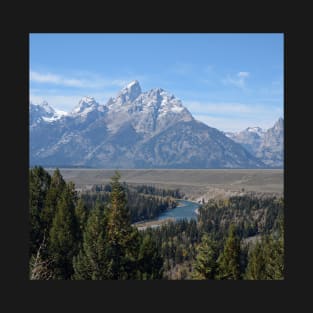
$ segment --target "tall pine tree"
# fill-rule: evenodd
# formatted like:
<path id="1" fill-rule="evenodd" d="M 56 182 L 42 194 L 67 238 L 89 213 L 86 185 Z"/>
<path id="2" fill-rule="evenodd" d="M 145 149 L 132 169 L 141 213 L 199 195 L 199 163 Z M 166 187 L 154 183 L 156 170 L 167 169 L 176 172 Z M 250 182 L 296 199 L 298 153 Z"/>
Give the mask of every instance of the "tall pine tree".
<path id="1" fill-rule="evenodd" d="M 52 221 L 56 212 L 56 210 L 58 202 L 61 198 L 63 191 L 65 190 L 66 184 L 58 168 L 54 171 L 52 178 L 51 177 L 51 182 L 49 190 L 47 192 L 46 198 L 45 205 L 42 211 L 41 218 L 43 230 L 44 230 L 47 236 L 49 235 L 50 229 L 52 225 Z"/>
<path id="2" fill-rule="evenodd" d="M 87 224 L 84 231 L 83 238 L 83 243 L 81 248 L 77 257 L 74 257 L 73 266 L 74 264 L 74 272 L 73 279 L 78 280 L 95 280 L 108 279 L 112 276 L 110 272 L 110 266 L 107 259 L 106 254 L 105 232 L 106 222 L 102 207 L 97 203 L 95 208 L 91 212 L 88 218 Z"/>
<path id="3" fill-rule="evenodd" d="M 141 244 L 139 248 L 138 259 L 138 274 L 137 278 L 145 280 L 160 279 L 162 278 L 163 270 L 163 259 L 160 254 L 155 243 L 149 234 L 145 234 L 142 238 Z"/>
<path id="4" fill-rule="evenodd" d="M 69 279 L 73 273 L 73 267 L 72 260 L 74 255 L 77 254 L 77 223 L 74 212 L 76 195 L 73 184 L 69 183 L 65 188 L 57 204 L 56 213 L 53 219 L 52 226 L 50 230 L 49 253 L 53 261 L 53 270 L 55 279 Z"/>
<path id="5" fill-rule="evenodd" d="M 194 265 L 194 270 L 192 278 L 197 280 L 214 279 L 216 274 L 217 268 L 217 249 L 216 242 L 206 234 L 202 237 L 200 245 L 197 248 L 197 254 L 196 259 Z"/>
<path id="6" fill-rule="evenodd" d="M 223 280 L 237 280 L 241 278 L 240 265 L 240 241 L 235 234 L 235 230 L 233 225 L 231 225 L 230 228 L 228 237 L 225 243 L 224 248 L 218 259 L 218 274 L 217 278 Z"/>
<path id="7" fill-rule="evenodd" d="M 75 215 L 77 222 L 77 238 L 79 243 L 82 244 L 84 231 L 87 223 L 88 217 L 88 212 L 83 200 L 80 198 L 78 201 L 76 206 L 75 207 Z"/>
<path id="8" fill-rule="evenodd" d="M 36 254 L 43 240 L 44 236 L 44 226 L 42 222 L 41 217 L 42 211 L 45 205 L 45 200 L 51 181 L 51 176 L 41 167 L 35 167 L 29 171 L 29 203 L 30 233 L 30 256 Z"/>
<path id="9" fill-rule="evenodd" d="M 108 212 L 108 220 L 106 236 L 107 255 L 110 265 L 111 279 L 133 279 L 136 275 L 136 263 L 138 255 L 138 247 L 139 243 L 138 236 L 138 230 L 134 227 L 131 226 L 130 215 L 126 208 L 126 201 L 125 192 L 119 181 L 120 175 L 117 171 L 111 179 L 111 188 L 112 188 L 110 204 Z"/>

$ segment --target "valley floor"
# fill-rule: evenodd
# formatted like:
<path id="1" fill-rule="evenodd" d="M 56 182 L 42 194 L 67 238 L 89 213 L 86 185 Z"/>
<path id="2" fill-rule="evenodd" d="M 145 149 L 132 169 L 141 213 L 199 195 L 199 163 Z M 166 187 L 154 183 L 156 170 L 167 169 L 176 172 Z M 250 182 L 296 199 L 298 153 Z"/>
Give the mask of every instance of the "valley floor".
<path id="1" fill-rule="evenodd" d="M 121 181 L 130 184 L 149 184 L 158 187 L 172 189 L 178 189 L 185 194 L 189 200 L 198 201 L 206 200 L 214 198 L 227 198 L 230 196 L 253 192 L 259 194 L 283 194 L 284 178 L 284 173 L 283 169 L 126 169 L 119 170 L 121 177 Z M 73 181 L 78 188 L 87 189 L 96 184 L 103 184 L 109 182 L 115 171 L 114 169 L 71 169 L 61 168 L 60 170 L 62 175 L 66 181 Z M 51 173 L 55 169 L 46 169 Z"/>

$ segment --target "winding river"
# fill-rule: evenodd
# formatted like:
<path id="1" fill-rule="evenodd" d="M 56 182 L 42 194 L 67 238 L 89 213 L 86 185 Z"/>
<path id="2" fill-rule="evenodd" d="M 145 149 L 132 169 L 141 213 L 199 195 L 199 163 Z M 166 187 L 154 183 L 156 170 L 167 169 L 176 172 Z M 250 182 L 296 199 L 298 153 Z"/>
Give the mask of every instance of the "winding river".
<path id="1" fill-rule="evenodd" d="M 172 218 L 176 220 L 185 218 L 189 220 L 192 219 L 197 219 L 197 215 L 195 211 L 200 206 L 198 203 L 185 200 L 179 200 L 178 202 L 178 206 L 174 208 L 162 213 L 157 219 L 157 220 L 161 220 L 165 219 Z"/>

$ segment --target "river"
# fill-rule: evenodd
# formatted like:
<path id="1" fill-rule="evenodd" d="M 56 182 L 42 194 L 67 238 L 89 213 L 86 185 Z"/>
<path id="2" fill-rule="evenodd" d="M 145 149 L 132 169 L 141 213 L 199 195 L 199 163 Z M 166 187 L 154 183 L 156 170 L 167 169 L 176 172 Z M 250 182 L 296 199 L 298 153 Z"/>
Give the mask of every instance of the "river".
<path id="1" fill-rule="evenodd" d="M 157 219 L 157 220 L 161 220 L 171 218 L 176 220 L 183 219 L 189 219 L 187 220 L 193 219 L 197 219 L 197 215 L 195 211 L 200 206 L 198 203 L 185 200 L 179 200 L 178 202 L 178 206 L 173 209 L 168 210 L 162 213 Z"/>

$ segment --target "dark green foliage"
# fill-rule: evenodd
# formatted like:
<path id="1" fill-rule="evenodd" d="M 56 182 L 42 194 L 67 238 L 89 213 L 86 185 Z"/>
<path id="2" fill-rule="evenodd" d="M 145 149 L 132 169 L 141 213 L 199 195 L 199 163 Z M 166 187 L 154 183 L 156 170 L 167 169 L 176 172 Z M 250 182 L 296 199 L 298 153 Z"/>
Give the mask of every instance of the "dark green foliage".
<path id="1" fill-rule="evenodd" d="M 224 248 L 217 261 L 218 263 L 218 279 L 225 280 L 237 280 L 241 278 L 240 265 L 240 242 L 239 238 L 235 234 L 235 228 L 231 225 L 228 236 L 225 243 Z"/>
<path id="2" fill-rule="evenodd" d="M 176 207 L 177 203 L 173 196 L 181 196 L 177 190 L 171 190 L 159 189 L 149 186 L 144 185 L 138 186 L 132 186 L 124 183 L 120 185 L 124 188 L 126 200 L 126 206 L 129 212 L 131 221 L 133 223 L 148 219 L 152 219 L 158 216 L 166 210 Z M 86 205 L 89 209 L 93 207 L 97 201 L 104 203 L 109 203 L 111 195 L 112 187 L 111 185 L 96 185 L 89 191 L 83 192 L 81 196 Z"/>
<path id="3" fill-rule="evenodd" d="M 250 252 L 249 255 L 249 259 L 245 275 L 245 279 L 252 280 L 262 280 L 266 279 L 265 270 L 266 261 L 264 257 L 263 250 L 263 246 L 261 242 L 257 242 L 254 247 Z"/>
<path id="4" fill-rule="evenodd" d="M 278 229 L 278 220 L 282 217 L 284 207 L 282 199 L 279 199 L 275 197 L 267 197 L 259 198 L 255 196 L 241 196 L 237 197 L 232 197 L 227 200 L 221 201 L 217 201 L 211 200 L 200 208 L 199 226 L 203 232 L 214 233 L 215 239 L 220 240 L 227 235 L 230 223 L 234 223 L 236 227 L 236 234 L 241 238 L 245 238 L 256 235 L 260 233 L 270 233 Z"/>
<path id="5" fill-rule="evenodd" d="M 149 234 L 144 235 L 139 249 L 138 260 L 138 274 L 137 278 L 145 280 L 160 279 L 162 278 L 163 260 L 158 250 L 155 242 L 154 242 Z"/>
<path id="6" fill-rule="evenodd" d="M 111 200 L 108 212 L 108 218 L 106 230 L 106 244 L 108 263 L 110 266 L 109 271 L 111 274 L 110 279 L 131 279 L 135 277 L 136 273 L 136 262 L 138 247 L 138 232 L 136 228 L 131 226 L 129 213 L 126 208 L 126 201 L 125 192 L 121 184 L 119 182 L 120 176 L 117 172 L 112 178 L 111 187 L 112 187 Z"/>
<path id="7" fill-rule="evenodd" d="M 176 205 L 174 197 L 182 197 L 178 190 L 171 191 L 159 189 L 149 186 L 132 186 L 120 183 L 120 177 L 118 173 L 112 178 L 111 185 L 105 185 L 81 194 L 78 199 L 73 183 L 66 183 L 58 169 L 54 172 L 52 177 L 41 167 L 36 167 L 30 170 L 29 178 L 30 240 L 30 279 L 64 279 L 91 280 L 114 279 L 254 279 L 284 279 L 284 261 L 283 200 L 275 197 L 258 198 L 254 196 L 234 197 L 227 200 L 211 201 L 201 206 L 198 220 L 181 220 L 139 232 L 131 223 L 143 218 L 147 219 L 158 215 L 166 209 Z M 262 238 L 259 242 L 253 243 L 253 238 Z"/>
<path id="8" fill-rule="evenodd" d="M 43 240 L 44 236 L 44 229 L 43 224 L 41 218 L 42 211 L 45 205 L 46 197 L 47 192 L 50 186 L 51 178 L 49 174 L 41 167 L 33 167 L 29 172 L 29 202 L 30 234 L 30 256 L 35 253 L 36 253 L 39 248 L 39 246 Z"/>
<path id="9" fill-rule="evenodd" d="M 202 238 L 200 245 L 197 248 L 197 254 L 196 259 L 194 265 L 193 279 L 201 280 L 206 279 L 214 279 L 216 275 L 217 269 L 217 256 L 218 258 L 217 249 L 217 245 L 215 241 L 210 237 L 206 233 Z"/>
<path id="10" fill-rule="evenodd" d="M 75 192 L 73 184 L 67 185 L 58 202 L 55 215 L 53 219 L 52 226 L 50 230 L 49 253 L 53 261 L 53 270 L 55 279 L 69 279 L 73 273 L 73 268 L 72 261 L 73 257 L 77 252 L 78 241 L 77 240 L 77 224 L 74 211 L 75 205 Z"/>
<path id="11" fill-rule="evenodd" d="M 261 241 L 256 243 L 249 253 L 249 259 L 245 275 L 245 279 L 252 280 L 280 280 L 284 278 L 284 259 L 283 242 L 281 239 L 275 240 L 272 235 L 265 235 Z"/>
<path id="12" fill-rule="evenodd" d="M 103 210 L 100 205 L 97 205 L 96 208 L 91 211 L 84 231 L 82 247 L 79 252 L 78 256 L 74 258 L 73 264 L 75 272 L 72 279 L 81 280 L 98 280 L 110 278 L 111 274 L 108 271 L 109 265 L 107 262 L 106 254 L 105 231 L 106 222 Z"/>
<path id="13" fill-rule="evenodd" d="M 123 188 L 128 191 L 135 192 L 141 194 L 151 195 L 158 196 L 163 197 L 161 198 L 169 197 L 177 199 L 182 199 L 185 195 L 179 191 L 179 189 L 172 190 L 170 189 L 163 189 L 148 185 L 128 185 L 124 183 L 122 183 Z M 99 192 L 103 191 L 110 192 L 111 192 L 112 189 L 110 184 L 102 185 L 97 184 L 92 187 L 92 191 Z"/>
<path id="14" fill-rule="evenodd" d="M 79 199 L 76 206 L 75 207 L 75 216 L 77 223 L 77 234 L 76 236 L 79 242 L 81 243 L 83 239 L 83 234 L 87 223 L 88 215 L 89 212 L 86 207 L 82 199 Z"/>
<path id="15" fill-rule="evenodd" d="M 56 212 L 57 206 L 57 205 L 66 186 L 66 184 L 59 170 L 60 169 L 56 169 L 53 174 L 51 181 L 50 187 L 47 193 L 45 202 L 45 206 L 42 211 L 41 218 L 43 230 L 48 236 L 52 223 L 52 221 Z"/>

